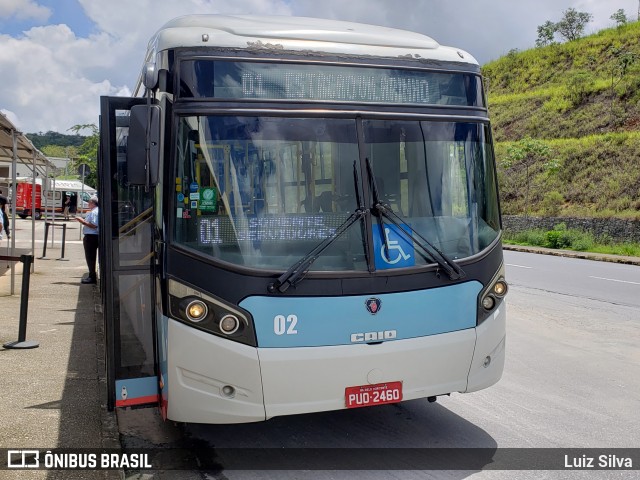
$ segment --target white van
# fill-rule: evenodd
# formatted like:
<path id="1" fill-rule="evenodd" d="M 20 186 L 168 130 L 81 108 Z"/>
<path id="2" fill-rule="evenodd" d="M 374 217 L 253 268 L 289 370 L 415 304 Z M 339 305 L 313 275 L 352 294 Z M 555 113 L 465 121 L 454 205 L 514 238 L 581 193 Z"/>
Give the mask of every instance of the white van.
<path id="1" fill-rule="evenodd" d="M 47 182 L 47 187 L 44 193 L 44 201 L 43 210 L 46 215 L 51 213 L 52 207 L 55 213 L 62 213 L 64 209 L 64 205 L 67 198 L 70 198 L 70 214 L 82 214 L 89 211 L 88 202 L 92 195 L 97 195 L 97 191 L 93 188 L 76 180 L 54 180 L 52 179 Z"/>

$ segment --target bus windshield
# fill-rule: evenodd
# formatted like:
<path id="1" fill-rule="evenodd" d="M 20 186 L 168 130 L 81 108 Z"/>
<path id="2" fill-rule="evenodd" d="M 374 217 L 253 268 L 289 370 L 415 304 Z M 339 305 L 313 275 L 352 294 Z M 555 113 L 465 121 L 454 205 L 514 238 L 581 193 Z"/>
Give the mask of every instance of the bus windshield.
<path id="1" fill-rule="evenodd" d="M 354 161 L 365 177 L 362 158 L 369 158 L 381 200 L 405 221 L 409 229 L 422 235 L 451 258 L 458 259 L 477 254 L 496 239 L 500 228 L 496 186 L 487 126 L 479 123 L 391 120 L 210 115 L 181 117 L 179 121 L 175 178 L 174 242 L 214 259 L 241 267 L 266 270 L 286 270 L 325 239 L 333 234 L 359 207 L 354 176 Z M 323 251 L 310 267 L 310 271 L 369 271 L 367 249 L 370 241 L 376 249 L 381 237 L 394 228 L 381 219 L 373 227 L 373 239 L 365 239 L 364 222 L 355 222 Z M 432 264 L 433 260 L 408 243 L 403 254 L 412 257 L 411 263 L 399 262 L 396 267 Z M 386 253 L 385 262 L 375 261 L 375 269 L 395 266 Z M 364 201 L 366 209 L 372 207 L 370 197 Z"/>

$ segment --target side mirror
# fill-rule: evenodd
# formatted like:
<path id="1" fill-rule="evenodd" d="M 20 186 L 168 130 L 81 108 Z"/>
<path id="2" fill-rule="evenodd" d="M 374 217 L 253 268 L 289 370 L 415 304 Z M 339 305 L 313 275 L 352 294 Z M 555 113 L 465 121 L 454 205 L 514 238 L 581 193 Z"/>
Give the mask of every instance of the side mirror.
<path id="1" fill-rule="evenodd" d="M 126 160 L 127 166 L 127 179 L 130 184 L 137 185 L 155 185 L 158 180 L 158 176 L 160 157 L 160 107 L 156 105 L 136 105 L 131 108 Z"/>
<path id="2" fill-rule="evenodd" d="M 143 68 L 142 75 L 143 80 L 143 84 L 147 89 L 151 90 L 155 89 L 158 83 L 159 73 L 155 62 L 146 62 Z"/>

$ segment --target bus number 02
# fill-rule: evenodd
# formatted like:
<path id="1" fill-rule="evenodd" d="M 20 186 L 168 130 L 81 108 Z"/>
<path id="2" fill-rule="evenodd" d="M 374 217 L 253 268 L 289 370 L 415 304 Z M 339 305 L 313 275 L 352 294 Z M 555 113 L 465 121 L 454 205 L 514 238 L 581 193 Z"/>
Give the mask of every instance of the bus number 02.
<path id="1" fill-rule="evenodd" d="M 298 319 L 296 315 L 288 315 L 285 319 L 285 315 L 278 315 L 274 317 L 274 333 L 277 335 L 282 335 L 286 333 L 288 335 L 293 335 L 298 333 L 296 327 Z"/>

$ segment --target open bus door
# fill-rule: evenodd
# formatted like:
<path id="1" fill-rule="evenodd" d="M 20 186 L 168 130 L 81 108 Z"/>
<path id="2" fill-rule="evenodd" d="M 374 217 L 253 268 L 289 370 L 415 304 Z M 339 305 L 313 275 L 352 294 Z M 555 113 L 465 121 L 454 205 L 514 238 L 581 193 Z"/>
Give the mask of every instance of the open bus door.
<path id="1" fill-rule="evenodd" d="M 154 260 L 153 237 L 154 226 L 153 213 L 153 188 L 130 184 L 127 177 L 126 159 L 131 107 L 144 103 L 145 99 L 116 97 L 101 97 L 100 138 L 100 152 L 98 161 L 100 206 L 100 251 L 101 287 L 105 330 L 108 408 L 147 404 L 157 404 L 159 392 L 155 348 L 155 301 L 153 271 Z"/>

